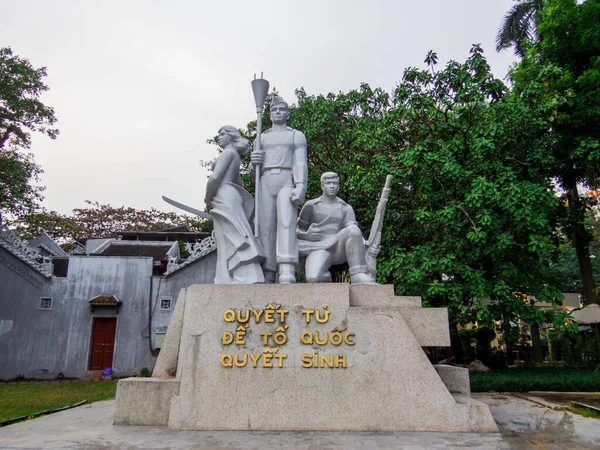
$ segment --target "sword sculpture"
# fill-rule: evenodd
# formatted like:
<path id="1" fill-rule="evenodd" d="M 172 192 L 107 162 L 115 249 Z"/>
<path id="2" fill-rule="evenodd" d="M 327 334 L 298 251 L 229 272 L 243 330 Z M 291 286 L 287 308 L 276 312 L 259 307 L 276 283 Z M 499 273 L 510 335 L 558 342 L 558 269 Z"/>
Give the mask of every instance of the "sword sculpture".
<path id="1" fill-rule="evenodd" d="M 195 215 L 208 220 L 213 220 L 212 216 L 208 213 L 183 204 L 173 200 L 165 196 L 162 196 L 162 199 L 166 202 L 178 208 Z"/>
<path id="2" fill-rule="evenodd" d="M 261 78 L 257 79 L 256 74 L 254 79 L 251 83 L 256 105 L 257 119 L 257 134 L 254 143 L 254 152 L 261 152 L 262 115 L 264 109 L 264 105 L 267 97 L 269 86 L 269 82 L 265 79 L 262 78 L 263 75 L 261 71 Z M 255 167 L 255 199 L 254 222 L 254 231 L 255 237 L 259 237 L 259 195 L 260 191 L 259 187 L 260 183 L 260 167 Z"/>
<path id="3" fill-rule="evenodd" d="M 387 175 L 385 186 L 382 191 L 370 232 L 368 240 L 366 244 L 367 248 L 366 259 L 368 272 L 374 276 L 376 276 L 376 259 L 379 252 L 379 248 L 381 240 L 383 220 L 391 186 L 392 175 Z"/>

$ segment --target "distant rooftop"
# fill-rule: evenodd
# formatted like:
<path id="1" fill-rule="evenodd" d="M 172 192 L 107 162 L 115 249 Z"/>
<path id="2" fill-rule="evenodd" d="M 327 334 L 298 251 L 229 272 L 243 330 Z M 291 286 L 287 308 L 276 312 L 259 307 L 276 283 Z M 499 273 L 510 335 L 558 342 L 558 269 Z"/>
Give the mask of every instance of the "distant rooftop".
<path id="1" fill-rule="evenodd" d="M 95 255 L 110 256 L 146 256 L 151 257 L 155 260 L 164 260 L 168 259 L 168 252 L 173 246 L 175 242 L 162 242 L 156 241 L 152 242 L 146 241 L 121 241 L 111 240 L 94 252 Z"/>
<path id="2" fill-rule="evenodd" d="M 187 231 L 187 227 L 177 227 L 177 229 L 170 231 L 161 230 L 155 231 L 122 232 L 118 233 L 122 238 L 122 240 L 127 241 L 137 240 L 142 241 L 175 241 L 180 239 L 186 242 L 195 242 L 201 240 L 210 236 L 210 233 L 206 232 L 193 232 Z M 185 228 L 185 231 L 180 231 L 181 228 Z"/>

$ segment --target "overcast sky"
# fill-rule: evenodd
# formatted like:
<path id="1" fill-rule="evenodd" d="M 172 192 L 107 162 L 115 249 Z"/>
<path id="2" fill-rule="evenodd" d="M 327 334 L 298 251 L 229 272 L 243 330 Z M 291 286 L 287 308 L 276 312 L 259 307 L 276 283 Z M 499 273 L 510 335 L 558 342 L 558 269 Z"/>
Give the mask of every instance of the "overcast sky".
<path id="1" fill-rule="evenodd" d="M 295 102 L 294 89 L 304 87 L 309 95 L 351 90 L 362 82 L 391 91 L 400 80 L 405 67 L 421 66 L 428 50 L 437 51 L 441 65 L 452 59 L 464 61 L 472 44 L 481 43 L 495 75 L 503 79 L 514 58 L 511 50 L 497 55 L 494 48 L 495 33 L 512 0 L 357 0 L 235 1 L 175 0 L 167 1 L 0 0 L 0 46 L 11 46 L 15 54 L 28 59 L 36 67 L 47 66 L 49 91 L 41 99 L 55 109 L 60 135 L 56 140 L 34 135 L 32 150 L 44 171 L 45 207 L 66 214 L 90 200 L 113 205 L 176 211 L 161 200 L 161 194 L 202 209 L 207 172 L 198 163 L 215 157 L 216 148 L 206 143 L 225 124 L 243 127 L 256 116 L 250 81 L 260 71 L 290 104 Z"/>

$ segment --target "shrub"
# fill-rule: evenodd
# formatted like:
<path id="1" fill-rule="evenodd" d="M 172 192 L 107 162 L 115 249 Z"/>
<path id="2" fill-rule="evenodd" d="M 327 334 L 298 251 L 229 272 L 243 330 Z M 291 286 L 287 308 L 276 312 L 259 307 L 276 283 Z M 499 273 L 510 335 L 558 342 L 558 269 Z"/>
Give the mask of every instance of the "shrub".
<path id="1" fill-rule="evenodd" d="M 600 391 L 600 372 L 596 372 L 592 369 L 560 368 L 516 368 L 490 372 L 479 372 L 471 373 L 471 392 L 487 392 L 491 391 L 502 392 L 554 391 L 561 392 L 595 392 Z"/>

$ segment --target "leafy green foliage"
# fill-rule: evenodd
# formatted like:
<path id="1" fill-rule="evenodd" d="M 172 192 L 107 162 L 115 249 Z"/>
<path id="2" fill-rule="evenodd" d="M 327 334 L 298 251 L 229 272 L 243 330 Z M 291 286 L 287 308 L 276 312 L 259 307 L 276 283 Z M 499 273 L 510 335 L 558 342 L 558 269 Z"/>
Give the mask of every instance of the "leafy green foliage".
<path id="1" fill-rule="evenodd" d="M 362 183 L 376 184 L 372 175 L 388 171 L 394 175 L 395 184 L 383 244 L 384 252 L 380 268 L 383 281 L 393 282 L 400 293 L 421 295 L 430 305 L 448 305 L 453 319 L 459 323 L 476 322 L 489 325 L 493 317 L 526 314 L 528 320 L 541 321 L 541 316 L 514 292 L 528 293 L 540 300 L 555 303 L 560 300 L 560 292 L 544 278 L 544 270 L 557 245 L 552 231 L 561 205 L 553 193 L 551 184 L 539 168 L 547 158 L 543 138 L 548 123 L 522 104 L 520 98 L 507 92 L 507 87 L 492 75 L 480 47 L 474 46 L 465 63 L 451 62 L 441 71 L 436 71 L 435 54 L 429 54 L 430 70 L 407 69 L 401 84 L 397 87 L 387 119 L 394 120 L 396 148 L 372 158 L 370 167 L 357 173 L 351 184 L 362 178 Z M 492 298 L 493 308 L 484 308 L 483 298 Z M 357 192 L 356 201 L 369 202 Z"/>
<path id="2" fill-rule="evenodd" d="M 562 296 L 544 272 L 556 256 L 558 238 L 554 231 L 558 217 L 564 207 L 557 197 L 544 169 L 553 159 L 547 152 L 547 131 L 554 119 L 544 113 L 545 103 L 538 109 L 531 108 L 493 76 L 480 47 L 475 45 L 465 63 L 453 61 L 440 71 L 437 67 L 437 55 L 431 51 L 427 56 L 428 70 L 407 69 L 400 84 L 392 94 L 365 84 L 346 93 L 311 96 L 302 89 L 296 91 L 298 103 L 291 107 L 290 126 L 303 131 L 309 144 L 309 182 L 307 199 L 320 195 L 319 177 L 323 171 L 335 171 L 341 176 L 340 196 L 353 205 L 363 233 L 369 230 L 387 173 L 393 175 L 393 185 L 387 209 L 379 266 L 379 283 L 393 283 L 398 294 L 421 295 L 427 305 L 448 305 L 453 322 L 462 324 L 473 322 L 489 326 L 494 319 L 523 315 L 528 322 L 538 323 L 544 320 L 544 313 L 524 302 L 520 293 L 530 294 L 540 301 L 559 303 Z M 256 125 L 253 121 L 242 134 L 253 139 Z M 493 307 L 485 307 L 484 298 L 492 298 Z M 268 129 L 268 110 L 263 118 Z M 253 190 L 251 181 L 245 188 Z"/>
<path id="3" fill-rule="evenodd" d="M 39 181 L 39 176 L 43 170 L 34 162 L 33 155 L 29 153 L 25 153 L 12 149 L 0 150 L 0 224 L 2 220 L 3 213 L 15 216 L 26 213 L 33 210 L 42 198 L 43 187 L 32 184 L 33 181 Z"/>
<path id="4" fill-rule="evenodd" d="M 72 248 L 77 239 L 86 238 L 104 238 L 113 237 L 120 232 L 133 231 L 149 231 L 162 229 L 177 225 L 185 225 L 192 231 L 210 231 L 213 222 L 186 215 L 179 215 L 172 212 L 166 213 L 152 208 L 148 210 L 139 210 L 129 207 L 114 207 L 96 202 L 86 201 L 88 208 L 75 208 L 71 216 L 61 215 L 54 211 L 45 211 L 20 217 L 8 224 L 23 240 L 28 241 L 38 236 L 45 231 L 55 240 L 68 249 Z"/>
<path id="5" fill-rule="evenodd" d="M 576 254 L 576 251 L 571 242 L 567 241 L 560 245 L 558 259 L 548 269 L 547 277 L 563 292 L 576 292 L 580 293 L 584 290 Z M 594 279 L 600 279 L 600 244 L 596 235 L 594 235 L 594 239 L 590 246 L 590 251 L 594 257 L 590 260 Z"/>
<path id="6" fill-rule="evenodd" d="M 353 189 L 348 189 L 350 180 L 355 178 L 355 174 L 363 168 L 370 166 L 370 159 L 378 156 L 380 147 L 391 146 L 394 142 L 392 120 L 386 121 L 386 115 L 390 108 L 389 94 L 379 88 L 373 89 L 368 85 L 363 83 L 358 89 L 344 93 L 313 96 L 307 95 L 304 89 L 296 90 L 298 104 L 291 109 L 290 126 L 303 131 L 309 143 L 308 159 L 309 167 L 309 179 L 307 198 L 313 198 L 321 195 L 320 178 L 321 174 L 327 171 L 333 171 L 339 175 L 341 185 L 340 196 L 348 201 Z M 373 186 L 375 195 L 383 186 L 383 182 L 379 187 Z M 377 201 L 376 194 L 373 200 Z"/>
<path id="7" fill-rule="evenodd" d="M 592 369 L 577 369 L 567 368 L 563 369 L 545 368 L 517 368 L 491 372 L 474 372 L 470 374 L 472 392 L 487 392 L 491 391 L 502 392 L 556 391 L 554 392 L 595 392 L 600 390 L 600 372 L 596 372 Z"/>
<path id="8" fill-rule="evenodd" d="M 28 60 L 14 55 L 10 47 L 0 48 L 0 148 L 9 147 L 22 147 L 29 148 L 31 143 L 30 132 L 39 132 L 45 134 L 54 139 L 58 134 L 58 130 L 50 127 L 56 122 L 53 109 L 43 104 L 39 99 L 40 95 L 49 89 L 42 80 L 46 75 L 46 67 L 35 69 Z"/>
<path id="9" fill-rule="evenodd" d="M 496 50 L 500 51 L 514 46 L 514 51 L 516 55 L 523 57 L 525 53 L 525 49 L 526 41 L 537 38 L 536 15 L 539 10 L 543 7 L 543 0 L 518 0 L 509 10 L 504 17 L 496 35 Z"/>
<path id="10" fill-rule="evenodd" d="M 580 4 L 573 0 L 545 0 L 544 5 L 537 15 L 539 41 L 531 42 L 531 47 L 523 59 L 511 73 L 515 96 L 519 95 L 530 111 L 536 111 L 551 122 L 547 128 L 546 151 L 549 157 L 540 168 L 561 187 L 567 208 L 563 215 L 563 233 L 571 240 L 578 259 L 586 302 L 598 302 L 590 259 L 589 246 L 592 238 L 585 224 L 586 211 L 590 206 L 589 202 L 579 194 L 578 185 L 588 188 L 597 188 L 600 183 L 600 102 L 600 13 L 600 0 L 588 0 Z"/>
<path id="11" fill-rule="evenodd" d="M 26 152 L 31 146 L 31 132 L 43 133 L 53 139 L 57 137 L 59 131 L 52 127 L 56 121 L 53 109 L 43 104 L 39 99 L 40 95 L 49 88 L 42 82 L 47 73 L 44 67 L 36 69 L 27 60 L 14 55 L 10 47 L 2 47 L 0 51 L 0 223 L 3 214 L 18 215 L 31 212 L 41 198 L 42 188 L 32 185 L 31 181 L 36 181 L 42 169 L 33 161 L 33 155 Z"/>

